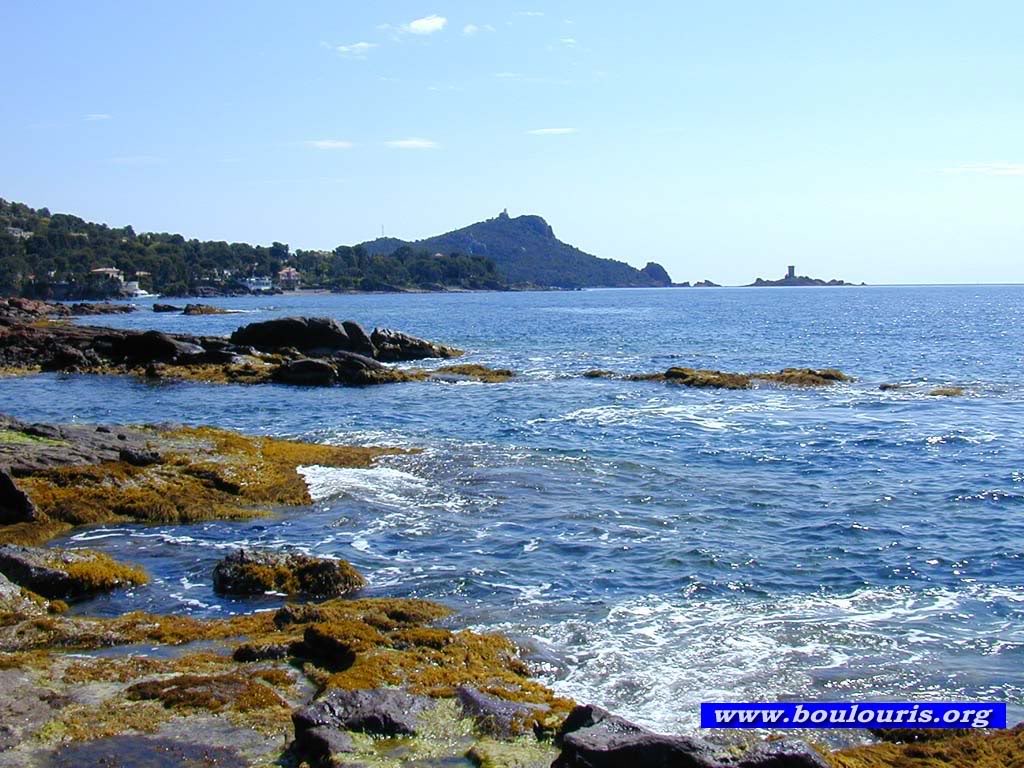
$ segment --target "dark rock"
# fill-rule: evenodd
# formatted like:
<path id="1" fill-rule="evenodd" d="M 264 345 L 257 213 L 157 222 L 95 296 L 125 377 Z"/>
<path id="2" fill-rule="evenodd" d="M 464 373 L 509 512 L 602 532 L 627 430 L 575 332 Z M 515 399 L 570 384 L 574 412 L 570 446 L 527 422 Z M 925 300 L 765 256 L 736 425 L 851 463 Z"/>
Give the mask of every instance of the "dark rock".
<path id="1" fill-rule="evenodd" d="M 184 315 L 188 315 L 192 316 L 199 315 L 210 315 L 229 314 L 228 310 L 209 305 L 201 304 L 191 304 L 187 304 L 182 311 Z"/>
<path id="2" fill-rule="evenodd" d="M 758 744 L 735 762 L 723 761 L 723 766 L 735 766 L 735 768 L 829 768 L 829 763 L 815 750 L 801 740 L 783 739 Z"/>
<path id="3" fill-rule="evenodd" d="M 153 451 L 139 450 L 131 448 L 121 448 L 119 451 L 119 460 L 137 467 L 144 467 L 162 463 L 162 458 L 159 453 Z"/>
<path id="4" fill-rule="evenodd" d="M 325 318 L 289 317 L 249 324 L 237 329 L 230 337 L 233 344 L 248 345 L 264 351 L 272 351 L 291 346 L 302 351 L 318 349 L 327 350 L 350 350 L 350 341 L 345 329 L 333 319 Z"/>
<path id="5" fill-rule="evenodd" d="M 375 360 L 356 353 L 343 352 L 337 352 L 331 357 L 337 376 L 337 380 L 342 383 L 359 385 L 373 382 L 374 374 L 387 370 L 385 366 Z"/>
<path id="6" fill-rule="evenodd" d="M 293 712 L 292 717 L 297 737 L 303 732 L 315 728 L 324 727 L 356 731 L 382 736 L 417 735 L 417 716 L 434 704 L 429 698 L 416 696 L 397 689 L 345 690 L 335 689 L 312 703 Z"/>
<path id="7" fill-rule="evenodd" d="M 72 371 L 85 369 L 89 366 L 90 360 L 83 351 L 71 346 L 59 344 L 53 347 L 48 358 L 40 364 L 43 371 Z"/>
<path id="8" fill-rule="evenodd" d="M 82 316 L 117 314 L 126 314 L 136 311 L 136 306 L 129 304 L 95 303 L 75 303 L 70 306 L 69 310 L 71 315 Z"/>
<path id="9" fill-rule="evenodd" d="M 273 373 L 273 379 L 280 383 L 304 386 L 329 386 L 335 383 L 338 377 L 338 372 L 336 368 L 324 360 L 305 358 L 281 364 Z"/>
<path id="10" fill-rule="evenodd" d="M 297 734 L 294 746 L 295 751 L 303 758 L 314 765 L 323 764 L 330 764 L 334 757 L 342 754 L 354 752 L 355 748 L 351 737 L 347 732 L 326 726 L 321 726 L 308 729 Z"/>
<path id="11" fill-rule="evenodd" d="M 319 620 L 320 612 L 316 605 L 308 604 L 303 604 L 287 603 L 276 612 L 273 619 L 275 626 L 279 629 L 295 624 L 305 624 Z"/>
<path id="12" fill-rule="evenodd" d="M 24 434 L 51 440 L 63 440 L 65 436 L 61 428 L 53 425 L 36 423 L 26 426 L 21 430 Z"/>
<path id="13" fill-rule="evenodd" d="M 179 340 L 159 331 L 149 331 L 139 334 L 130 334 L 123 337 L 114 342 L 114 353 L 134 362 L 173 361 L 180 357 L 185 356 L 202 354 L 204 350 L 200 346 Z"/>
<path id="14" fill-rule="evenodd" d="M 0 468 L 0 524 L 9 524 L 25 522 L 33 522 L 38 520 L 38 511 L 28 495 L 18 487 L 13 479 L 5 469 Z"/>
<path id="15" fill-rule="evenodd" d="M 361 325 L 353 321 L 343 321 L 342 326 L 350 341 L 349 351 L 372 358 L 376 356 L 376 350 L 370 337 L 366 332 Z"/>
<path id="16" fill-rule="evenodd" d="M 606 710 L 595 705 L 576 705 L 564 721 L 555 737 L 556 745 L 560 744 L 562 739 L 570 733 L 594 726 L 607 720 L 621 724 L 623 728 L 643 729 L 618 716 L 612 714 Z"/>
<path id="17" fill-rule="evenodd" d="M 533 716 L 540 712 L 548 711 L 548 707 L 536 704 L 514 702 L 482 692 L 471 686 L 460 686 L 456 692 L 464 716 L 473 718 L 478 728 L 483 732 L 498 738 L 509 738 L 531 731 Z"/>
<path id="18" fill-rule="evenodd" d="M 152 311 L 158 313 L 166 313 L 181 312 L 182 308 L 174 305 L 158 303 L 155 303 L 152 307 Z"/>
<path id="19" fill-rule="evenodd" d="M 343 671 L 349 668 L 355 663 L 357 656 L 357 648 L 362 644 L 359 639 L 335 633 L 330 625 L 313 624 L 306 626 L 300 646 L 296 647 L 297 655 L 315 660 L 320 666 L 333 671 Z"/>
<path id="20" fill-rule="evenodd" d="M 347 561 L 326 559 L 297 553 L 265 552 L 241 549 L 228 555 L 215 566 L 213 573 L 213 589 L 220 594 L 256 595 L 274 591 L 320 598 L 337 597 L 360 588 L 365 584 L 363 578 Z"/>
<path id="21" fill-rule="evenodd" d="M 552 764 L 552 768 L 619 768 L 624 765 L 633 768 L 715 768 L 720 765 L 711 746 L 701 739 L 681 736 L 670 736 L 654 733 L 597 707 L 575 707 L 558 734 L 556 743 L 560 744 L 562 751 Z"/>
<path id="22" fill-rule="evenodd" d="M 285 659 L 289 653 L 289 645 L 284 643 L 279 644 L 269 643 L 258 644 L 246 643 L 236 648 L 232 656 L 233 660 L 243 663 Z"/>
<path id="23" fill-rule="evenodd" d="M 454 349 L 440 345 L 394 330 L 376 328 L 371 335 L 371 340 L 377 351 L 377 359 L 387 362 L 391 362 L 429 358 L 447 358 L 456 356 L 460 354 Z"/>

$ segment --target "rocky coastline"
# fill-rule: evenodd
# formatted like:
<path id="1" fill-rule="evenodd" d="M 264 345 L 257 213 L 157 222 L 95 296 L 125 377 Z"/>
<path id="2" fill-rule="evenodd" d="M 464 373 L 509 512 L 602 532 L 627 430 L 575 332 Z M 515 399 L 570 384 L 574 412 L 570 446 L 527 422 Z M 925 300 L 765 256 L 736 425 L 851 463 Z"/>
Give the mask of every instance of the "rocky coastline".
<path id="1" fill-rule="evenodd" d="M 68 612 L 68 603 L 146 583 L 144 571 L 94 552 L 41 546 L 52 536 L 84 524 L 191 520 L 261 515 L 310 501 L 299 465 L 366 467 L 399 449 L 330 446 L 252 437 L 213 428 L 30 424 L 0 416 L 0 766 L 109 765 L 331 766 L 474 765 L 490 768 L 596 768 L 604 766 L 689 766 L 693 768 L 871 768 L 883 766 L 1011 765 L 1024 751 L 1024 731 L 954 733 L 936 741 L 870 744 L 833 752 L 796 738 L 728 739 L 658 734 L 597 707 L 564 699 L 533 677 L 529 652 L 502 636 L 462 629 L 448 607 L 424 600 L 361 596 L 364 579 L 349 563 L 290 552 L 242 550 L 226 554 L 211 574 L 216 590 L 237 596 L 279 594 L 280 608 L 206 620 L 131 612 L 109 619 Z"/>
<path id="2" fill-rule="evenodd" d="M 363 468 L 410 449 L 333 446 L 245 435 L 211 427 L 29 424 L 0 414 L 0 766 L 367 766 L 481 766 L 485 768 L 597 768 L 605 766 L 689 766 L 693 768 L 937 768 L 941 766 L 1010 766 L 1024 760 L 1024 728 L 989 732 L 900 732 L 854 736 L 861 744 L 834 751 L 812 741 L 776 736 L 748 738 L 658 734 L 586 702 L 566 700 L 536 678 L 531 651 L 503 636 L 464 629 L 449 607 L 425 600 L 364 595 L 365 577 L 344 560 L 317 558 L 299 552 L 244 549 L 226 553 L 209 574 L 216 592 L 237 600 L 277 598 L 279 607 L 215 619 L 131 612 L 113 617 L 89 616 L 89 599 L 110 591 L 143 588 L 150 576 L 140 567 L 89 549 L 50 546 L 49 541 L 84 525 L 178 523 L 265 516 L 312 503 L 300 466 Z M 283 383 L 308 386 L 364 385 L 433 379 L 506 383 L 516 372 L 464 362 L 428 371 L 396 367 L 409 360 L 456 358 L 460 350 L 395 331 L 318 318 L 283 318 L 241 326 L 229 338 L 118 330 L 68 323 L 67 317 L 120 310 L 88 305 L 63 309 L 37 302 L 10 300 L 0 304 L 0 364 L 7 373 L 58 371 L 220 383 Z M 824 388 L 851 380 L 835 368 L 745 373 L 676 367 L 646 375 L 590 370 L 581 376 L 725 390 L 767 386 Z"/>
<path id="3" fill-rule="evenodd" d="M 60 306 L 22 300 L 8 300 L 0 305 L 0 373 L 15 375 L 49 371 L 109 375 L 133 375 L 152 380 L 164 379 L 216 383 L 264 384 L 277 383 L 305 386 L 360 386 L 430 380 L 472 379 L 484 382 L 501 382 L 513 377 L 515 372 L 476 365 L 441 366 L 431 371 L 396 367 L 398 363 L 428 359 L 450 359 L 463 355 L 461 350 L 382 327 L 367 333 L 358 323 L 324 318 L 288 317 L 248 324 L 235 330 L 229 338 L 116 329 L 65 322 L 73 310 Z M 106 310 L 83 304 L 78 314 L 95 314 Z M 191 314 L 211 314 L 201 308 Z"/>

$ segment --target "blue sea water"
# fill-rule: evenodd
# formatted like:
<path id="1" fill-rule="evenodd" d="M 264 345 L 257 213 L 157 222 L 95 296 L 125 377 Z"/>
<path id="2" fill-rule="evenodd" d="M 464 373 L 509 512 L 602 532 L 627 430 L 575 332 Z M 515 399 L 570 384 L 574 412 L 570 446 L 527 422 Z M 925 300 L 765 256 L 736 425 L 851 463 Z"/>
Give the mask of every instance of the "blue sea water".
<path id="1" fill-rule="evenodd" d="M 88 319 L 95 324 L 221 335 L 246 322 L 294 314 L 329 316 L 400 329 L 467 349 L 466 361 L 513 368 L 522 374 L 508 384 L 414 383 L 363 389 L 220 386 L 62 375 L 0 380 L 0 410 L 29 420 L 138 423 L 160 421 L 203 423 L 325 442 L 399 445 L 423 450 L 364 470 L 308 469 L 315 505 L 258 521 L 180 526 L 112 526 L 76 531 L 62 545 L 95 547 L 146 566 L 152 585 L 77 605 L 75 611 L 109 614 L 135 608 L 209 616 L 273 607 L 280 597 L 238 602 L 213 595 L 210 574 L 215 561 L 237 544 L 293 548 L 350 559 L 368 577 L 370 594 L 411 595 L 441 600 L 460 610 L 459 622 L 510 633 L 527 646 L 545 680 L 560 691 L 671 732 L 696 727 L 700 700 L 994 699 L 1009 702 L 1011 720 L 1024 715 L 1024 286 L 613 290 L 556 293 L 278 296 L 211 301 L 245 314 L 191 317 L 142 313 Z M 657 372 L 674 365 L 754 372 L 792 366 L 839 367 L 857 380 L 820 391 L 763 386 L 749 391 L 696 390 L 657 383 L 580 378 L 585 369 Z M 962 398 L 927 395 L 936 386 L 964 386 Z M 881 392 L 883 382 L 908 386 Z"/>

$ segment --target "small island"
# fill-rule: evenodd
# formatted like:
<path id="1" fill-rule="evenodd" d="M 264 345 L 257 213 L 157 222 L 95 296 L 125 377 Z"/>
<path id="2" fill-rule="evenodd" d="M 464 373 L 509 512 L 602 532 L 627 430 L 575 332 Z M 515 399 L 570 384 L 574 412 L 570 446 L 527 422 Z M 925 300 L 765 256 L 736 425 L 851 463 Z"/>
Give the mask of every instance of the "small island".
<path id="1" fill-rule="evenodd" d="M 857 284 L 838 279 L 826 280 L 796 275 L 795 266 L 791 265 L 787 269 L 787 273 L 783 278 L 775 280 L 767 280 L 760 277 L 746 287 L 786 287 L 790 286 L 801 287 L 832 286 L 853 286 Z"/>

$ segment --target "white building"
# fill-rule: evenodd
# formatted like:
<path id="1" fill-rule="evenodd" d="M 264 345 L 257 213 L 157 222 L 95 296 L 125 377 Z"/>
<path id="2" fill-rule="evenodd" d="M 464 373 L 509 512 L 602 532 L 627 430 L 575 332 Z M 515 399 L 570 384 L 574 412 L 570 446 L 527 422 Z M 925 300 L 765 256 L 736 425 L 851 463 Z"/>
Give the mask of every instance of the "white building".
<path id="1" fill-rule="evenodd" d="M 273 285 L 270 277 L 253 277 L 245 279 L 244 283 L 248 290 L 254 293 L 265 293 L 273 290 Z"/>

